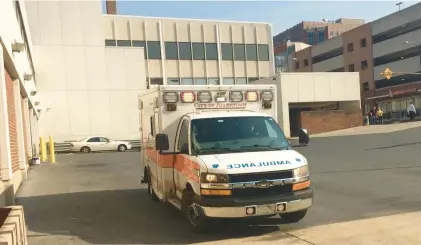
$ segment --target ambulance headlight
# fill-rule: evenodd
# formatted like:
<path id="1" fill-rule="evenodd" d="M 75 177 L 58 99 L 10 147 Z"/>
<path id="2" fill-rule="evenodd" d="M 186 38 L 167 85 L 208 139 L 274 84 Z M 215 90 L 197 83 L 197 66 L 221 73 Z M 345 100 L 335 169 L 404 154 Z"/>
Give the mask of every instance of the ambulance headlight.
<path id="1" fill-rule="evenodd" d="M 309 170 L 308 165 L 307 165 L 294 169 L 294 177 L 305 177 L 309 176 Z"/>
<path id="2" fill-rule="evenodd" d="M 202 173 L 201 176 L 201 183 L 228 183 L 228 176 L 224 174 L 216 174 L 206 173 Z"/>
<path id="3" fill-rule="evenodd" d="M 165 92 L 163 96 L 164 103 L 177 103 L 178 101 L 178 94 L 175 92 Z"/>

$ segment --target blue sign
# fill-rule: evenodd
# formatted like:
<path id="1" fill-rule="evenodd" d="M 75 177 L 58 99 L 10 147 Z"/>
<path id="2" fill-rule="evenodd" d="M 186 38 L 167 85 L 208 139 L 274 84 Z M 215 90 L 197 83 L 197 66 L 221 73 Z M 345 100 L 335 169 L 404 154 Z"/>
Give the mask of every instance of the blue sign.
<path id="1" fill-rule="evenodd" d="M 273 161 L 267 162 L 251 163 L 233 164 L 229 164 L 227 165 L 227 169 L 242 168 L 251 168 L 258 167 L 275 166 L 291 164 L 291 162 L 287 160 L 285 161 Z"/>
<path id="2" fill-rule="evenodd" d="M 212 167 L 214 168 L 218 168 L 220 166 L 217 164 L 213 164 Z"/>

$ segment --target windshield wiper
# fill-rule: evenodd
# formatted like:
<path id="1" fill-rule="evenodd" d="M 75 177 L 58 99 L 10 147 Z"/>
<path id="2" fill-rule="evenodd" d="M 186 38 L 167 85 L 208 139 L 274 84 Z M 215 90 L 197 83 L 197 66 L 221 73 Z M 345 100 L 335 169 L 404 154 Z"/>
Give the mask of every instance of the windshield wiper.
<path id="1" fill-rule="evenodd" d="M 242 146 L 241 145 L 241 149 L 254 148 L 267 148 L 277 150 L 284 150 L 288 148 L 276 147 L 268 145 L 264 145 L 254 144 L 256 145 Z"/>
<path id="2" fill-rule="evenodd" d="M 214 151 L 218 151 L 223 150 L 231 152 L 239 152 L 242 150 L 240 149 L 234 149 L 226 147 L 214 147 L 210 148 L 205 148 L 198 150 L 200 149 L 194 150 L 198 153 L 203 152 Z"/>

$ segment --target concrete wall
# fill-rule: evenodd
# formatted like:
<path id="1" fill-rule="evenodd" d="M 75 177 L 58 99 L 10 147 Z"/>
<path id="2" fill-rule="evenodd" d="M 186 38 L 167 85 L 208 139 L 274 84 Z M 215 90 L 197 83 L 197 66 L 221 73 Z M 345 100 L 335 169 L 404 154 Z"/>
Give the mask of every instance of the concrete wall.
<path id="1" fill-rule="evenodd" d="M 104 39 L 116 41 L 119 47 L 118 41 L 125 41 L 146 42 L 159 41 L 161 52 L 161 59 L 156 59 L 147 57 L 146 66 L 146 76 L 149 78 L 162 78 L 163 84 L 167 84 L 168 78 L 207 78 L 217 78 L 221 81 L 225 78 L 253 78 L 266 77 L 274 74 L 274 64 L 272 38 L 271 25 L 262 23 L 228 22 L 223 21 L 201 20 L 179 19 L 108 15 L 104 15 L 103 19 Z M 216 44 L 218 49 L 218 58 L 198 60 L 191 58 L 190 60 L 172 59 L 166 58 L 165 45 L 167 42 L 178 43 L 201 43 Z M 246 55 L 246 60 L 222 60 L 221 43 L 255 45 L 258 53 L 267 49 L 269 53 L 269 60 L 254 60 Z M 259 45 L 266 45 L 265 49 L 259 50 Z"/>
<path id="2" fill-rule="evenodd" d="M 349 106 L 348 110 L 361 110 L 360 99 L 360 88 L 359 75 L 357 72 L 335 73 L 319 72 L 321 73 L 283 73 L 254 82 L 254 84 L 273 84 L 277 85 L 278 93 L 278 124 L 280 125 L 287 137 L 290 137 L 289 106 L 290 103 L 328 102 L 357 102 L 348 104 Z"/>
<path id="3" fill-rule="evenodd" d="M 35 69 L 37 70 L 36 76 L 39 86 L 39 95 L 42 101 L 45 111 L 40 123 L 40 131 L 42 136 L 53 135 L 57 141 L 78 139 L 90 135 L 101 135 L 117 139 L 139 139 L 137 108 L 137 94 L 147 87 L 145 73 L 144 49 L 132 47 L 121 48 L 113 47 L 105 47 L 104 41 L 103 20 L 101 1 L 49 1 L 41 2 L 29 1 L 26 6 L 33 39 Z"/>

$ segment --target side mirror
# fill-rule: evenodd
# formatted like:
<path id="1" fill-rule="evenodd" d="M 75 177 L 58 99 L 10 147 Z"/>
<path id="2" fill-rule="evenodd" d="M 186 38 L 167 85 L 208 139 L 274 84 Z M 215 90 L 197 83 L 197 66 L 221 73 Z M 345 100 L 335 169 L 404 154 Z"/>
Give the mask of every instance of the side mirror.
<path id="1" fill-rule="evenodd" d="M 301 144 L 308 145 L 308 144 L 310 140 L 310 139 L 307 129 L 303 129 L 302 127 L 299 131 L 299 143 Z"/>
<path id="2" fill-rule="evenodd" d="M 168 135 L 166 134 L 157 134 L 155 138 L 155 146 L 156 150 L 161 151 L 165 151 L 169 149 L 169 142 Z"/>

